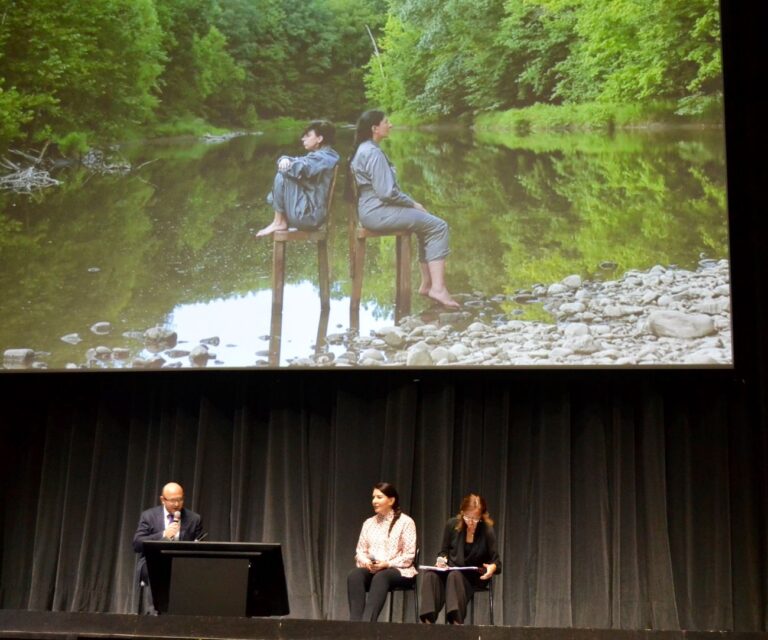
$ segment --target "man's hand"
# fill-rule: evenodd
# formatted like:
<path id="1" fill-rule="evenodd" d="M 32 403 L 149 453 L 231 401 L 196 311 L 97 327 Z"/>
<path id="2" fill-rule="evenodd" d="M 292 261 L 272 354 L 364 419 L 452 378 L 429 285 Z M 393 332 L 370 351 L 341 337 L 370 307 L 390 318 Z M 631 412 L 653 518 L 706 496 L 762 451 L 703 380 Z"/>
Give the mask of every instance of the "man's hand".
<path id="1" fill-rule="evenodd" d="M 170 540 L 178 535 L 180 530 L 180 522 L 173 522 L 167 526 L 163 533 L 163 537 Z"/>

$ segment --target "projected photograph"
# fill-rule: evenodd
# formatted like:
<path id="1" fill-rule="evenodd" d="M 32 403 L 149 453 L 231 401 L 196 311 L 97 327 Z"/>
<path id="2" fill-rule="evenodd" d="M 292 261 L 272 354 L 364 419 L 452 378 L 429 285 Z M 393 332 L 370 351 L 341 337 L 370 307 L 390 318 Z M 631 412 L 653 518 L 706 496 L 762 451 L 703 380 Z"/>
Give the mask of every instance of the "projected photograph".
<path id="1" fill-rule="evenodd" d="M 0 26 L 0 343 L 3 371 L 207 368 L 565 368 L 732 367 L 733 363 L 720 26 L 718 0 L 452 0 L 440 3 L 423 0 L 115 0 L 96 3 L 7 3 Z"/>

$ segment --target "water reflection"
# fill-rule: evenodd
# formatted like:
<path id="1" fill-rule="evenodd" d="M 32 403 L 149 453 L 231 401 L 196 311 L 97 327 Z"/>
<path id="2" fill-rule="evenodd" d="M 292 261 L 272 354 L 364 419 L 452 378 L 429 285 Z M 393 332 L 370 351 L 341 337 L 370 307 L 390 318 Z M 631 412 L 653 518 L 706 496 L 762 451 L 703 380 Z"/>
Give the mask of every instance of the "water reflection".
<path id="1" fill-rule="evenodd" d="M 268 354 L 271 319 L 272 242 L 254 240 L 249 232 L 272 218 L 264 202 L 279 154 L 301 154 L 295 133 L 241 137 L 215 146 L 191 140 L 129 146 L 122 151 L 139 170 L 127 176 L 97 176 L 75 168 L 56 174 L 64 185 L 31 198 L 0 193 L 0 347 L 38 350 L 38 360 L 54 368 L 85 364 L 88 348 L 127 348 L 131 356 L 147 355 L 136 334 L 156 325 L 174 327 L 184 345 L 218 335 L 217 358 L 207 366 L 254 366 Z M 581 134 L 540 135 L 525 138 L 457 129 L 427 132 L 397 130 L 384 145 L 406 190 L 450 224 L 452 253 L 447 273 L 450 291 L 497 296 L 498 315 L 553 321 L 543 309 L 515 303 L 519 292 L 575 274 L 591 281 L 660 265 L 694 266 L 702 258 L 728 258 L 724 152 L 721 129 L 621 133 L 612 137 Z M 280 364 L 313 354 L 320 318 L 317 253 L 313 243 L 291 243 L 286 262 L 286 285 L 281 327 Z M 395 322 L 395 238 L 379 238 L 367 245 L 361 302 L 360 333 Z M 347 212 L 338 187 L 329 234 L 331 281 L 330 334 L 350 329 Z M 90 329 L 97 322 L 111 322 L 111 332 L 96 336 Z M 351 145 L 351 132 L 342 130 L 338 149 L 344 153 Z M 64 343 L 60 337 L 77 333 L 82 342 Z M 119 362 L 103 358 L 93 366 L 120 366 Z M 615 266 L 609 275 L 599 268 L 606 262 Z M 415 313 L 427 305 L 414 296 Z M 342 346 L 330 345 L 337 356 Z"/>
<path id="2" fill-rule="evenodd" d="M 275 347 L 270 344 L 272 297 L 268 289 L 239 296 L 176 306 L 168 316 L 167 326 L 185 338 L 185 344 L 192 345 L 212 337 L 211 328 L 216 327 L 216 336 L 221 343 L 212 349 L 216 354 L 217 364 L 233 367 L 246 367 L 269 364 L 271 350 L 275 353 Z M 322 326 L 332 333 L 344 331 L 348 325 L 350 304 L 349 297 L 333 299 L 325 319 L 320 307 L 318 290 L 312 282 L 305 281 L 285 286 L 281 333 L 278 349 L 280 366 L 284 366 L 295 360 L 305 359 L 316 351 L 319 326 L 323 337 L 327 335 Z M 360 332 L 366 334 L 392 319 L 390 315 L 376 316 L 369 307 L 363 306 L 360 310 Z M 323 344 L 323 349 L 337 357 L 346 351 L 342 344 Z M 176 361 L 188 366 L 187 358 L 177 358 Z M 145 351 L 142 355 L 149 357 L 149 353 Z"/>

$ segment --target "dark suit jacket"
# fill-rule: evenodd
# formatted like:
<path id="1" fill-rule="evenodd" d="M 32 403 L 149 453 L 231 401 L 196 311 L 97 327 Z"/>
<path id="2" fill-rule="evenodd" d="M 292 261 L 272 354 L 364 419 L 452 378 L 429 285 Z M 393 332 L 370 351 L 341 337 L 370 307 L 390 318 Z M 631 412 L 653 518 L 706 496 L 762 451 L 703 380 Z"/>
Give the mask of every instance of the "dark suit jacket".
<path id="1" fill-rule="evenodd" d="M 135 552 L 140 554 L 138 565 L 139 574 L 140 578 L 146 581 L 147 577 L 143 547 L 143 541 L 148 540 L 162 540 L 166 524 L 162 504 L 142 512 L 133 540 L 133 547 Z M 203 533 L 202 519 L 200 515 L 183 507 L 181 513 L 179 540 L 194 540 L 200 537 Z"/>
<path id="2" fill-rule="evenodd" d="M 474 543 L 469 550 L 465 547 L 465 531 L 456 531 L 457 519 L 452 517 L 446 524 L 441 545 L 440 556 L 446 557 L 450 566 L 480 566 L 484 563 L 493 563 L 497 565 L 496 574 L 501 573 L 502 565 L 497 549 L 495 532 L 492 526 L 488 526 L 482 521 L 478 523 L 474 538 Z"/>

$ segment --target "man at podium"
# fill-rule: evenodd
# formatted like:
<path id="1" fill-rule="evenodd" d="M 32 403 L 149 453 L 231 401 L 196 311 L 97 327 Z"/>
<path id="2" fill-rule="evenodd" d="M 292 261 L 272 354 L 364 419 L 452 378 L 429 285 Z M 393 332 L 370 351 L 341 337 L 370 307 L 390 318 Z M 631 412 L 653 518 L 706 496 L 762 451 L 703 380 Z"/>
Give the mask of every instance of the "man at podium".
<path id="1" fill-rule="evenodd" d="M 172 540 L 193 541 L 199 539 L 203 534 L 202 519 L 200 515 L 184 507 L 184 492 L 182 486 L 174 482 L 170 482 L 163 487 L 160 497 L 161 504 L 142 512 L 133 540 L 134 551 L 140 555 L 138 565 L 139 577 L 145 586 L 149 584 L 146 562 L 143 551 L 143 543 L 148 540 Z"/>

